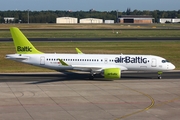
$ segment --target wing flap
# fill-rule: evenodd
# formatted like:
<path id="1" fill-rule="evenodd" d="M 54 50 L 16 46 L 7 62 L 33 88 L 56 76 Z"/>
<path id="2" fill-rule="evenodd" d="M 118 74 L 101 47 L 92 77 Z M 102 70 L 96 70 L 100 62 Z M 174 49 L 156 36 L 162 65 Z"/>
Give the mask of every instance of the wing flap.
<path id="1" fill-rule="evenodd" d="M 88 70 L 92 71 L 90 70 L 95 71 L 100 71 L 104 69 L 111 68 L 118 68 L 122 70 L 122 71 L 129 70 L 127 68 L 123 66 L 111 65 L 72 65 L 73 68 L 76 69 Z"/>
<path id="2" fill-rule="evenodd" d="M 64 66 L 72 66 L 73 70 L 84 71 L 95 71 L 99 72 L 103 70 L 103 69 L 112 68 L 118 68 L 122 70 L 123 71 L 128 70 L 126 67 L 117 65 L 108 65 L 100 64 L 102 65 L 96 64 L 82 65 L 70 65 L 66 63 L 66 62 L 61 59 L 59 59 L 60 63 Z"/>

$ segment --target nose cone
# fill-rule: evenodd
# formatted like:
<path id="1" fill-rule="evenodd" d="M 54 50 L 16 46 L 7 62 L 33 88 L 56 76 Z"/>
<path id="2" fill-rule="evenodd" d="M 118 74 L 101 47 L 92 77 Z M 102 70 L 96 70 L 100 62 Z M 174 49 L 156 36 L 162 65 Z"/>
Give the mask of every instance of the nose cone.
<path id="1" fill-rule="evenodd" d="M 170 71 L 171 70 L 175 69 L 175 66 L 171 63 L 169 66 Z"/>

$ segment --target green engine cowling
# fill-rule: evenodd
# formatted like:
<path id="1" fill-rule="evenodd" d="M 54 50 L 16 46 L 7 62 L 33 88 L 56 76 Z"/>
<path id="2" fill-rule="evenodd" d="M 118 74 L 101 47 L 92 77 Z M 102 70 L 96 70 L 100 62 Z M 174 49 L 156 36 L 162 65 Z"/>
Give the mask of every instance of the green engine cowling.
<path id="1" fill-rule="evenodd" d="M 102 73 L 102 75 L 105 77 L 103 78 L 112 79 L 116 79 L 121 77 L 121 70 L 118 68 L 106 68 L 108 69 L 104 69 Z"/>

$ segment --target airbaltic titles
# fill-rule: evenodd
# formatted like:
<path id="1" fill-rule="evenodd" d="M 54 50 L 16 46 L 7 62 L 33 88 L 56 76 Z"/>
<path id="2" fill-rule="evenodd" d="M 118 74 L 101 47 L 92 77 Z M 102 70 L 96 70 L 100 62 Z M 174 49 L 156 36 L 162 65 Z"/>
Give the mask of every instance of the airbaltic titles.
<path id="1" fill-rule="evenodd" d="M 146 64 L 146 63 L 150 61 L 146 59 L 148 58 L 140 57 L 136 57 L 124 56 L 126 57 L 119 56 L 121 57 L 116 57 L 115 59 L 115 63 L 142 63 Z"/>

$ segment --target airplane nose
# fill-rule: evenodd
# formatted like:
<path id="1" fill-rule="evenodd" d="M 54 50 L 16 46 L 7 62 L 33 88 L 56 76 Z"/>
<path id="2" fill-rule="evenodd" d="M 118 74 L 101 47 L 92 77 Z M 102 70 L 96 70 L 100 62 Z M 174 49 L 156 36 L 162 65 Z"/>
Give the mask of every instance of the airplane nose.
<path id="1" fill-rule="evenodd" d="M 169 69 L 173 70 L 174 68 L 175 70 L 175 66 L 172 64 L 170 64 Z"/>

